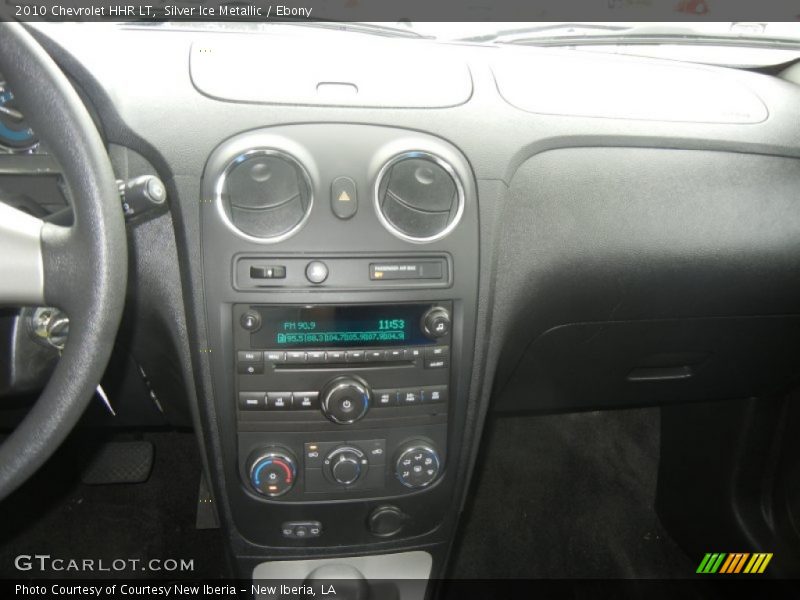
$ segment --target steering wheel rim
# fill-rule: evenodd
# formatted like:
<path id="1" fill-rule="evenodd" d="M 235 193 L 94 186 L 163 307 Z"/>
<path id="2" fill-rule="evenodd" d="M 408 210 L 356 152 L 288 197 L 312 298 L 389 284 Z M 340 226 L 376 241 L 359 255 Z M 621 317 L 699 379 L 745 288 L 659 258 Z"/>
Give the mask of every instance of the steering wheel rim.
<path id="1" fill-rule="evenodd" d="M 57 65 L 20 23 L 0 22 L 0 71 L 11 86 L 28 119 L 58 161 L 71 194 L 74 224 L 68 228 L 46 223 L 0 202 L 0 305 L 34 305 L 57 306 L 70 317 L 70 335 L 53 374 L 32 409 L 0 447 L 0 501 L 31 476 L 57 449 L 85 410 L 107 366 L 123 310 L 127 277 L 127 239 L 114 174 L 101 138 L 83 102 Z"/>

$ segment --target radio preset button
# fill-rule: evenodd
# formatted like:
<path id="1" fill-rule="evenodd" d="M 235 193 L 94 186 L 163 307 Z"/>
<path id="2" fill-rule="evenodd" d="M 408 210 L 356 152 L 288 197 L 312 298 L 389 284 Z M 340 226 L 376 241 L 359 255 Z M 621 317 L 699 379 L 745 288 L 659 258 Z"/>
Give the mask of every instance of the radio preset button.
<path id="1" fill-rule="evenodd" d="M 326 362 L 331 363 L 341 363 L 345 362 L 345 355 L 344 351 L 336 350 L 331 350 L 326 352 Z"/>
<path id="2" fill-rule="evenodd" d="M 324 351 L 310 351 L 306 353 L 307 358 L 307 362 L 312 363 L 321 363 L 325 362 L 326 355 Z"/>
<path id="3" fill-rule="evenodd" d="M 362 350 L 348 350 L 346 353 L 346 358 L 347 362 L 363 362 L 365 358 L 365 352 Z"/>
<path id="4" fill-rule="evenodd" d="M 270 410 L 286 410 L 292 407 L 292 392 L 267 392 L 267 408 Z"/>
<path id="5" fill-rule="evenodd" d="M 374 393 L 376 405 L 378 407 L 391 407 L 397 405 L 397 398 L 398 394 L 397 390 L 389 389 L 384 389 L 382 390 L 375 390 Z"/>
<path id="6" fill-rule="evenodd" d="M 389 349 L 386 353 L 387 360 L 394 361 L 400 361 L 404 360 L 404 349 Z"/>
<path id="7" fill-rule="evenodd" d="M 261 351 L 255 351 L 248 350 L 244 351 L 237 351 L 237 362 L 260 362 L 263 355 Z"/>
<path id="8" fill-rule="evenodd" d="M 292 395 L 292 409 L 300 410 L 319 409 L 319 393 L 315 391 L 311 392 L 294 392 Z"/>
<path id="9" fill-rule="evenodd" d="M 367 362 L 380 362 L 386 360 L 386 352 L 382 350 L 367 350 L 365 353 Z"/>
<path id="10" fill-rule="evenodd" d="M 306 362 L 306 353 L 302 351 L 287 351 L 286 354 L 286 363 L 302 363 Z"/>

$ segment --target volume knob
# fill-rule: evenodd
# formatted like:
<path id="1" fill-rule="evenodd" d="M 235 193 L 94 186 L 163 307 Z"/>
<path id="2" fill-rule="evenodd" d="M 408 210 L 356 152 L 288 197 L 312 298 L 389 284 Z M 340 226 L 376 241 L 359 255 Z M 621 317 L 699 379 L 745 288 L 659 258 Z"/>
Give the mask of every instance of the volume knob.
<path id="1" fill-rule="evenodd" d="M 338 424 L 351 424 L 362 418 L 369 409 L 371 394 L 368 384 L 359 378 L 351 377 L 340 377 L 333 380 L 327 385 L 322 394 L 321 410 L 328 419 Z"/>
<path id="2" fill-rule="evenodd" d="M 436 339 L 447 336 L 450 332 L 451 326 L 451 319 L 449 311 L 445 308 L 440 306 L 435 306 L 427 311 L 423 317 L 422 322 L 422 327 L 425 334 L 429 337 Z"/>

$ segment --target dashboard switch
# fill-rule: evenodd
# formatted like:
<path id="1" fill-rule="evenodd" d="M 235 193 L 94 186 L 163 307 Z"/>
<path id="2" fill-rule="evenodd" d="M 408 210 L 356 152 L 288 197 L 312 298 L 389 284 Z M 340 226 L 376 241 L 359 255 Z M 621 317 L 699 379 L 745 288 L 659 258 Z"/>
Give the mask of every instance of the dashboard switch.
<path id="1" fill-rule="evenodd" d="M 237 362 L 237 372 L 240 374 L 257 374 L 264 373 L 264 362 Z"/>
<path id="2" fill-rule="evenodd" d="M 304 521 L 300 522 L 286 522 L 282 524 L 281 529 L 283 536 L 287 538 L 294 539 L 312 538 L 319 537 L 322 533 L 322 524 L 318 521 Z"/>
<path id="3" fill-rule="evenodd" d="M 271 410 L 284 410 L 289 409 L 292 405 L 292 392 L 269 392 L 267 395 L 267 408 Z"/>
<path id="4" fill-rule="evenodd" d="M 399 404 L 404 405 L 415 405 L 420 403 L 421 399 L 420 393 L 418 389 L 405 389 L 399 391 Z"/>
<path id="5" fill-rule="evenodd" d="M 345 220 L 354 216 L 358 208 L 357 191 L 356 185 L 354 181 L 347 177 L 338 177 L 333 181 L 331 191 L 331 208 L 334 215 L 340 219 Z"/>
<path id="6" fill-rule="evenodd" d="M 375 390 L 374 394 L 377 407 L 389 407 L 396 406 L 398 394 L 397 390 L 387 389 L 383 390 Z"/>
<path id="7" fill-rule="evenodd" d="M 448 367 L 449 351 L 449 346 L 435 346 L 437 347 L 425 348 L 424 367 L 427 369 L 440 369 Z"/>
<path id="8" fill-rule="evenodd" d="M 237 360 L 240 362 L 260 362 L 262 359 L 262 352 L 258 351 L 238 351 L 237 356 Z"/>
<path id="9" fill-rule="evenodd" d="M 240 410 L 262 410 L 266 408 L 266 394 L 262 392 L 239 392 L 239 406 Z"/>
<path id="10" fill-rule="evenodd" d="M 296 410 L 306 410 L 319 408 L 319 393 L 315 391 L 313 392 L 293 392 L 292 408 Z"/>
<path id="11" fill-rule="evenodd" d="M 447 401 L 447 386 L 432 386 L 421 389 L 422 397 L 422 402 L 427 404 L 434 403 L 441 403 Z"/>
<path id="12" fill-rule="evenodd" d="M 253 279 L 284 279 L 286 276 L 286 268 L 282 266 L 252 265 L 251 265 L 249 270 L 250 278 Z"/>
<path id="13" fill-rule="evenodd" d="M 308 281 L 314 284 L 322 284 L 328 277 L 329 273 L 327 265 L 321 261 L 313 261 L 308 263 L 305 273 Z"/>

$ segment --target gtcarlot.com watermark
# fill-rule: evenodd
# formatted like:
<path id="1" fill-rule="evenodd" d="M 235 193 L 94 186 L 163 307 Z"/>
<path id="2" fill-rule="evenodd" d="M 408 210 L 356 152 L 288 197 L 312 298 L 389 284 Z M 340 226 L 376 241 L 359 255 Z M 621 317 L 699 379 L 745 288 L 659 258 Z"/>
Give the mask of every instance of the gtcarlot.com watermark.
<path id="1" fill-rule="evenodd" d="M 20 554 L 14 560 L 14 566 L 19 572 L 36 573 L 84 572 L 88 574 L 97 573 L 151 572 L 156 573 L 173 572 L 194 572 L 194 559 L 175 559 L 171 558 L 163 559 L 122 558 L 110 559 L 84 558 L 66 558 L 56 557 L 46 554 Z"/>

